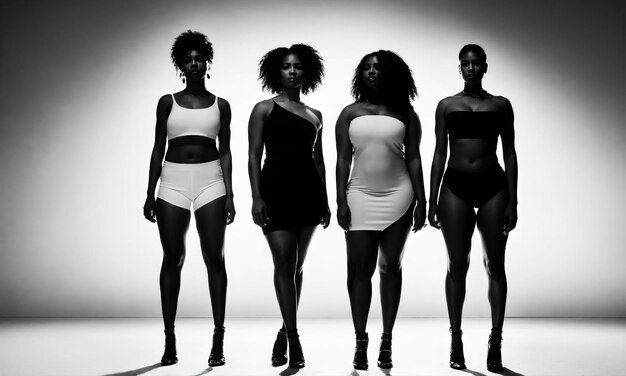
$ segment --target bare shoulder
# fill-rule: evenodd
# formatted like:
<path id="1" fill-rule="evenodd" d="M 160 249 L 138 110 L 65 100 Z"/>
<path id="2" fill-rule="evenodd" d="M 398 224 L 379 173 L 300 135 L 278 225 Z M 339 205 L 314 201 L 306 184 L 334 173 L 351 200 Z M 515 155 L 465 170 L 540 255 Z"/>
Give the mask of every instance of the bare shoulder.
<path id="1" fill-rule="evenodd" d="M 230 106 L 230 104 L 225 98 L 219 97 L 216 96 L 218 103 L 217 103 L 220 108 L 224 107 L 225 108 L 229 108 Z"/>
<path id="2" fill-rule="evenodd" d="M 274 105 L 274 101 L 271 99 L 268 99 L 261 101 L 256 104 L 253 109 L 253 113 L 258 114 L 266 115 L 267 114 L 272 110 Z"/>
<path id="3" fill-rule="evenodd" d="M 166 105 L 171 107 L 171 106 L 173 102 L 172 94 L 165 94 L 161 96 L 158 102 L 158 106 Z"/>
<path id="4" fill-rule="evenodd" d="M 439 101 L 438 106 L 444 109 L 456 103 L 460 100 L 461 96 L 459 94 L 455 94 L 444 98 Z"/>
<path id="5" fill-rule="evenodd" d="M 170 115 L 169 114 L 172 108 L 173 104 L 173 99 L 171 94 L 166 94 L 162 96 L 161 96 L 157 104 L 157 116 L 161 115 L 166 117 Z"/>
<path id="6" fill-rule="evenodd" d="M 511 103 L 506 97 L 502 96 L 498 96 L 494 95 L 491 99 L 493 103 L 499 111 L 507 112 L 511 112 L 512 111 L 512 107 Z"/>
<path id="7" fill-rule="evenodd" d="M 360 112 L 362 112 L 364 106 L 362 103 L 358 102 L 354 102 L 344 107 L 344 108 L 340 114 L 340 118 L 341 118 L 345 119 L 347 123 L 351 122 L 352 120 L 358 116 Z"/>

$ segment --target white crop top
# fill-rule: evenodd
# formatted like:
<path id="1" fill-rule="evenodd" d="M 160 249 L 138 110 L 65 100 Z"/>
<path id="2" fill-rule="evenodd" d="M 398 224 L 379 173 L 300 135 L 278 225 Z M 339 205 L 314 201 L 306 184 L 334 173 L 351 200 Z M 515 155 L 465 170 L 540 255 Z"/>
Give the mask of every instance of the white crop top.
<path id="1" fill-rule="evenodd" d="M 169 140 L 180 137 L 194 135 L 207 137 L 215 140 L 220 130 L 221 124 L 220 113 L 218 105 L 218 98 L 216 97 L 214 102 L 210 107 L 197 109 L 192 109 L 181 107 L 176 101 L 172 94 L 173 105 L 167 121 L 167 136 Z"/>

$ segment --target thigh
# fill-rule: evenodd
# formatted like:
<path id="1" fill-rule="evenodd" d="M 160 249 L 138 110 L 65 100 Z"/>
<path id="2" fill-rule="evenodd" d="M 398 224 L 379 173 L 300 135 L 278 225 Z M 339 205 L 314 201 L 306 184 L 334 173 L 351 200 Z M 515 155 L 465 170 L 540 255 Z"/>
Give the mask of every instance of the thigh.
<path id="1" fill-rule="evenodd" d="M 395 264 L 400 265 L 402 258 L 405 244 L 411 227 L 413 215 L 413 211 L 415 207 L 415 201 L 413 201 L 403 216 L 387 228 L 381 233 L 380 252 L 380 264 L 390 265 Z"/>
<path id="2" fill-rule="evenodd" d="M 202 252 L 211 254 L 215 252 L 222 253 L 223 248 L 226 224 L 225 208 L 226 196 L 222 196 L 198 208 L 194 213 L 196 222 L 196 226 L 199 236 L 201 244 Z"/>
<path id="3" fill-rule="evenodd" d="M 296 239 L 297 244 L 298 266 L 301 267 L 305 260 L 310 243 L 313 235 L 317 227 L 318 226 L 306 226 L 308 227 L 303 227 L 299 229 L 296 233 L 297 241 Z"/>
<path id="4" fill-rule="evenodd" d="M 190 211 L 169 203 L 161 199 L 157 199 L 156 203 L 155 212 L 161 241 L 164 252 L 167 256 L 179 256 L 184 254 L 185 236 L 189 226 L 190 220 Z"/>
<path id="5" fill-rule="evenodd" d="M 376 265 L 381 237 L 381 233 L 377 231 L 349 231 L 344 235 L 346 236 L 347 252 L 347 259 L 349 272 L 352 270 L 367 270 L 371 275 L 374 272 Z"/>
<path id="6" fill-rule="evenodd" d="M 482 239 L 485 256 L 490 262 L 503 263 L 506 244 L 508 236 L 503 233 L 504 227 L 504 213 L 507 205 L 508 197 L 506 190 L 503 190 L 479 208 L 477 218 L 477 226 Z"/>
<path id="7" fill-rule="evenodd" d="M 476 222 L 476 214 L 473 209 L 446 187 L 442 185 L 438 205 L 438 218 L 441 224 L 441 229 L 446 245 L 448 252 L 449 260 L 467 262 L 471 248 L 471 241 Z"/>
<path id="8" fill-rule="evenodd" d="M 297 258 L 297 236 L 295 231 L 285 230 L 276 230 L 265 235 L 275 264 L 286 261 L 295 262 Z"/>

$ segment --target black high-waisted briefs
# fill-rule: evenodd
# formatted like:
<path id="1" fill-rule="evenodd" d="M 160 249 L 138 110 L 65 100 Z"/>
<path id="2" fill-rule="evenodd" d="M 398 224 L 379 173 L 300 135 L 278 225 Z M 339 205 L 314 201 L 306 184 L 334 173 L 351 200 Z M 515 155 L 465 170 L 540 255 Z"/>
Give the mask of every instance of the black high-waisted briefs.
<path id="1" fill-rule="evenodd" d="M 495 167 L 486 171 L 476 172 L 467 172 L 448 167 L 443 178 L 443 184 L 451 191 L 465 202 L 469 206 L 479 208 L 502 190 L 506 188 L 506 175 L 503 169 L 498 165 Z"/>

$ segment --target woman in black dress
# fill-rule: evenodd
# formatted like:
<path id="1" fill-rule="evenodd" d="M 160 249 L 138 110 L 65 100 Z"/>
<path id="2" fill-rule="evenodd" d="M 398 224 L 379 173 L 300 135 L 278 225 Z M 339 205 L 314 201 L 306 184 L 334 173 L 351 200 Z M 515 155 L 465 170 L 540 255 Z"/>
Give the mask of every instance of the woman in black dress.
<path id="1" fill-rule="evenodd" d="M 300 368 L 306 366 L 297 331 L 296 314 L 302 288 L 303 264 L 311 238 L 317 225 L 321 223 L 325 229 L 329 225 L 330 215 L 325 184 L 325 169 L 322 151 L 322 113 L 301 103 L 300 96 L 314 90 L 321 82 L 324 72 L 322 60 L 317 51 L 308 45 L 296 44 L 288 48 L 284 47 L 274 49 L 264 56 L 259 65 L 259 75 L 264 88 L 278 95 L 255 105 L 249 120 L 249 158 L 248 167 L 253 199 L 252 214 L 255 224 L 261 226 L 270 248 L 274 264 L 274 285 L 284 324 L 275 341 L 271 360 L 274 367 L 287 364 L 287 347 L 289 347 L 289 367 Z M 264 146 L 266 151 L 266 158 L 261 170 L 261 161 Z"/>
<path id="2" fill-rule="evenodd" d="M 428 218 L 431 225 L 442 230 L 448 253 L 448 268 L 445 285 L 451 336 L 450 367 L 456 369 L 466 369 L 463 351 L 461 324 L 472 236 L 475 226 L 480 232 L 484 250 L 484 262 L 489 280 L 488 295 L 491 311 L 492 327 L 488 342 L 487 367 L 490 371 L 496 372 L 502 369 L 501 350 L 502 331 L 507 293 L 507 281 L 505 271 L 505 248 L 509 232 L 515 228 L 517 221 L 517 181 L 518 169 L 516 152 L 514 144 L 513 110 L 509 100 L 504 97 L 491 95 L 482 88 L 482 79 L 487 70 L 486 54 L 480 46 L 471 44 L 463 47 L 459 54 L 459 69 L 465 84 L 463 91 L 440 101 L 436 111 L 436 145 L 431 172 L 430 204 Z M 505 171 L 500 167 L 496 153 L 498 138 L 502 139 L 502 146 Z M 447 158 L 448 140 L 450 145 L 450 156 L 445 174 L 444 167 Z"/>

